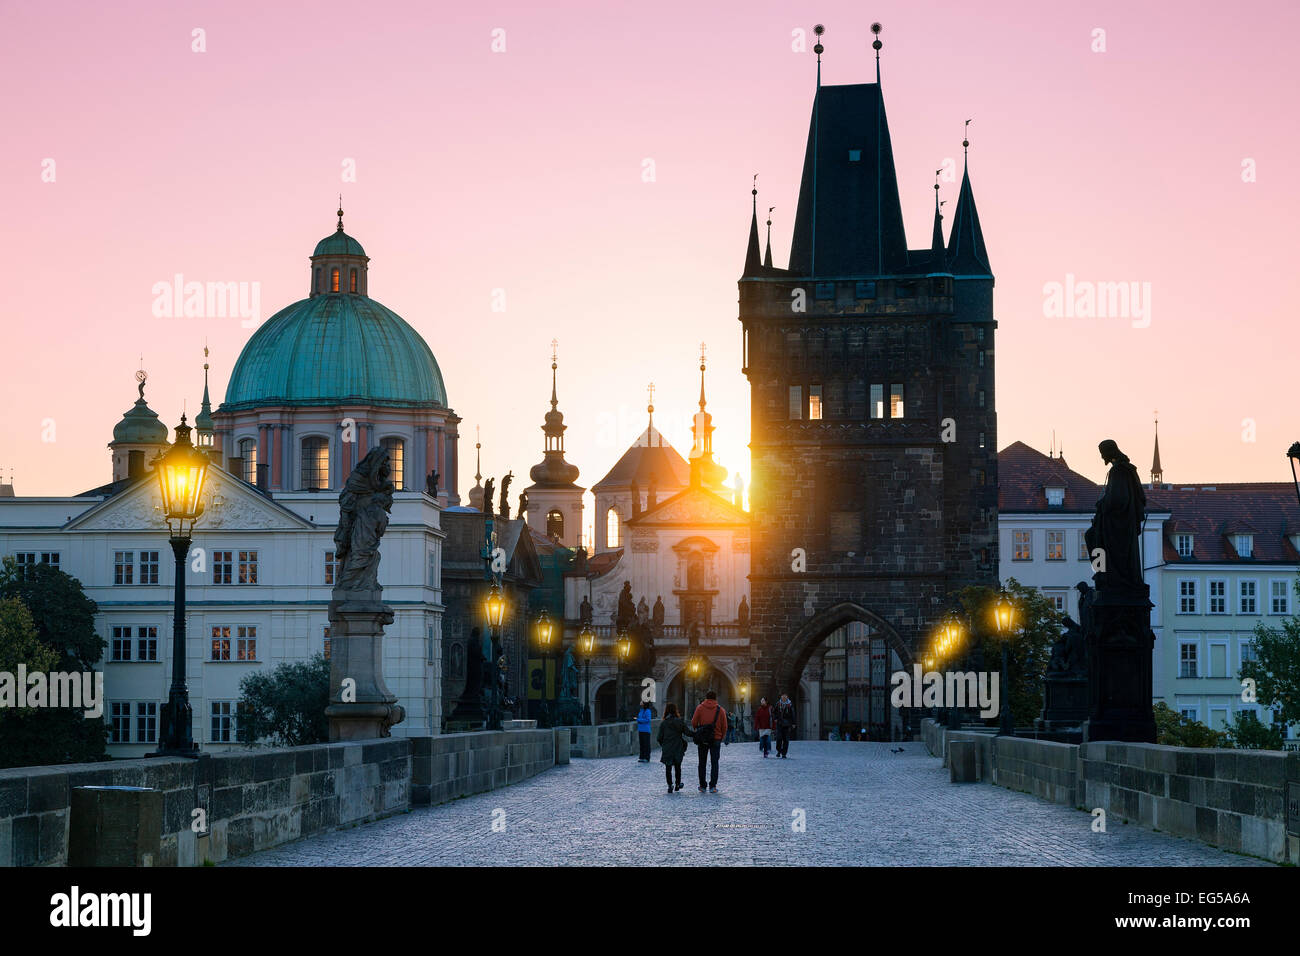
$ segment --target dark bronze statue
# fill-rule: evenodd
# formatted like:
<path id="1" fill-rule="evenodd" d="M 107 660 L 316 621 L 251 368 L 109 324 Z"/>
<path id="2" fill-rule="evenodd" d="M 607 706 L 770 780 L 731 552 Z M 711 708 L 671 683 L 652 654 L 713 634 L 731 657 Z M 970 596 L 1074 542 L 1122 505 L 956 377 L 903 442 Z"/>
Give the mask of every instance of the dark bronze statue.
<path id="1" fill-rule="evenodd" d="M 492 510 L 493 504 L 494 479 L 489 478 L 484 486 L 484 493 L 482 510 L 485 515 L 491 516 L 493 512 Z"/>
<path id="2" fill-rule="evenodd" d="M 334 536 L 336 561 L 338 568 L 335 590 L 378 591 L 379 542 L 386 529 L 394 493 L 389 454 L 384 448 L 376 447 L 367 454 L 348 477 L 340 497 L 340 520 Z"/>
<path id="3" fill-rule="evenodd" d="M 436 470 L 432 470 L 426 478 L 426 493 L 432 497 L 436 497 L 438 493 L 438 482 L 439 474 Z"/>
<path id="4" fill-rule="evenodd" d="M 591 624 L 593 619 L 593 607 L 588 597 L 584 597 L 581 602 L 579 611 L 580 617 L 580 624 L 585 625 Z"/>
<path id="5" fill-rule="evenodd" d="M 528 509 L 528 496 L 526 491 L 519 494 L 517 513 L 519 517 L 522 517 Z"/>
<path id="6" fill-rule="evenodd" d="M 739 607 L 737 620 L 742 632 L 748 631 L 750 620 L 750 609 L 747 601 L 747 597 L 742 595 Z"/>
<path id="7" fill-rule="evenodd" d="M 615 622 L 619 630 L 628 627 L 635 622 L 636 616 L 635 602 L 632 593 L 630 581 L 625 581 L 619 595 Z"/>
<path id="8" fill-rule="evenodd" d="M 1098 588 L 1123 587 L 1139 588 L 1144 584 L 1140 540 L 1145 513 L 1146 497 L 1135 467 L 1112 439 L 1101 441 L 1098 447 L 1104 462 L 1110 465 L 1103 494 L 1098 500 L 1092 525 L 1085 534 L 1085 542 L 1091 556 L 1100 548 L 1104 568 L 1094 575 Z"/>
<path id="9" fill-rule="evenodd" d="M 652 624 L 657 631 L 664 626 L 665 610 L 661 596 L 657 596 L 652 613 Z"/>
<path id="10" fill-rule="evenodd" d="M 499 508 L 499 512 L 502 518 L 509 519 L 510 515 L 510 511 L 508 499 L 510 482 L 513 480 L 513 473 L 511 470 L 502 480 Z"/>

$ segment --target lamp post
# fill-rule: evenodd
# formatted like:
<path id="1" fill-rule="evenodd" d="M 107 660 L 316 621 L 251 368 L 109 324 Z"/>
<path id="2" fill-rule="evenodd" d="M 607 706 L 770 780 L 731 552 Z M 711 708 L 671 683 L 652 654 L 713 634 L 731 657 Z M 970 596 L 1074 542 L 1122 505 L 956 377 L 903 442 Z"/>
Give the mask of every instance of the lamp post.
<path id="1" fill-rule="evenodd" d="M 625 629 L 619 632 L 616 644 L 617 660 L 616 699 L 617 719 L 621 722 L 627 719 L 624 707 L 623 668 L 630 655 L 632 641 L 629 634 Z"/>
<path id="2" fill-rule="evenodd" d="M 1009 642 L 1015 623 L 1015 610 L 1013 602 L 1003 586 L 994 605 L 994 614 L 996 626 L 1001 639 L 1002 649 L 1001 674 L 1001 693 L 1002 703 L 998 736 L 1014 736 L 1014 723 L 1010 705 L 1009 670 Z"/>
<path id="3" fill-rule="evenodd" d="M 484 658 L 490 663 L 486 668 L 486 678 L 491 680 L 491 685 L 486 689 L 492 702 L 486 729 L 491 730 L 499 729 L 500 715 L 500 704 L 498 700 L 500 692 L 500 680 L 496 662 L 491 660 L 494 634 L 502 627 L 505 605 L 505 601 L 500 586 L 493 580 L 484 604 L 489 652 Z"/>
<path id="4" fill-rule="evenodd" d="M 186 675 L 185 572 L 194 523 L 204 510 L 200 498 L 209 462 L 207 456 L 193 446 L 190 439 L 190 429 L 183 414 L 173 445 L 155 461 L 155 470 L 158 475 L 163 507 L 175 560 L 175 581 L 173 627 L 172 678 L 168 701 L 163 710 L 160 745 L 154 756 L 197 756 L 198 748 L 193 739 L 191 706 L 189 702 Z"/>
<path id="5" fill-rule="evenodd" d="M 742 740 L 745 738 L 744 724 L 745 710 L 750 685 L 747 677 L 742 676 L 739 682 L 738 687 L 740 696 L 739 709 L 739 734 Z"/>
<path id="6" fill-rule="evenodd" d="M 582 719 L 584 725 L 591 725 L 592 719 L 590 704 L 590 673 L 591 659 L 594 654 L 596 635 L 590 624 L 586 624 L 580 631 L 577 642 L 584 658 L 585 684 L 585 698 Z"/>
<path id="7" fill-rule="evenodd" d="M 551 700 L 545 696 L 545 678 L 546 664 L 551 657 L 552 639 L 554 632 L 554 626 L 546 609 L 543 607 L 539 614 L 535 624 L 538 643 L 542 653 L 543 673 L 543 705 L 549 716 Z"/>
<path id="8" fill-rule="evenodd" d="M 1298 502 L 1300 502 L 1300 474 L 1297 473 L 1297 463 L 1300 462 L 1300 440 L 1291 445 L 1286 455 L 1290 460 L 1293 475 L 1293 479 L 1296 489 Z"/>

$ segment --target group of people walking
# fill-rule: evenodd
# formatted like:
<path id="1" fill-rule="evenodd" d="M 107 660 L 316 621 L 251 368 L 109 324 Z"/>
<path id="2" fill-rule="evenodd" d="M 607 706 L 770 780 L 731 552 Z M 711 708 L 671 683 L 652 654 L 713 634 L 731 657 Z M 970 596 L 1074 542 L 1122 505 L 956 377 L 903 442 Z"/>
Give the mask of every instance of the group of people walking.
<path id="1" fill-rule="evenodd" d="M 657 738 L 661 748 L 660 762 L 664 764 L 667 792 L 671 794 L 683 789 L 681 770 L 689 741 L 697 745 L 699 792 L 717 793 L 721 746 L 729 744 L 727 712 L 718 704 L 716 691 L 710 689 L 693 713 L 689 725 L 673 702 L 667 704 Z M 764 758 L 769 757 L 773 728 L 777 735 L 777 753 L 779 758 L 786 758 L 792 733 L 795 729 L 795 708 L 788 695 L 782 694 L 774 708 L 763 697 L 754 715 L 755 728 L 759 736 L 759 746 Z M 644 702 L 637 716 L 641 762 L 649 762 L 651 749 L 651 729 L 654 710 Z"/>

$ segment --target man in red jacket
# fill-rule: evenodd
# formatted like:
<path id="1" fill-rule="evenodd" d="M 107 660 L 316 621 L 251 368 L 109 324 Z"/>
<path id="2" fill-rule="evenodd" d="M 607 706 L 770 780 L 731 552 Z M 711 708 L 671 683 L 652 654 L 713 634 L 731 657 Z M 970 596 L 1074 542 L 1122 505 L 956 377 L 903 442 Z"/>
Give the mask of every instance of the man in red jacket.
<path id="1" fill-rule="evenodd" d="M 721 747 L 728 727 L 726 711 L 717 703 L 717 692 L 710 689 L 694 712 L 690 725 L 697 731 L 695 736 L 699 757 L 698 772 L 700 793 L 706 790 L 706 765 L 711 760 L 711 770 L 708 787 L 709 792 L 717 793 L 718 766 Z"/>
<path id="2" fill-rule="evenodd" d="M 772 719 L 772 709 L 765 698 L 761 698 L 760 705 L 756 710 L 754 716 L 754 723 L 755 729 L 759 736 L 760 749 L 765 759 L 769 756 L 771 741 Z"/>

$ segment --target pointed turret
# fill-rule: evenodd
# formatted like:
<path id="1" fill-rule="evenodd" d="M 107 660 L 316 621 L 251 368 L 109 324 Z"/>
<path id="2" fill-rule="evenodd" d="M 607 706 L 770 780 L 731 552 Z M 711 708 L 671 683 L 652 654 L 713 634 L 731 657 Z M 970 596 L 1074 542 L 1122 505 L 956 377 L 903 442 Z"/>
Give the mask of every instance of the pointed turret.
<path id="1" fill-rule="evenodd" d="M 946 257 L 954 275 L 992 275 L 970 181 L 968 163 L 966 163 L 953 221 Z"/>
<path id="2" fill-rule="evenodd" d="M 775 207 L 769 207 L 766 223 L 767 232 L 766 237 L 766 246 L 764 258 L 764 269 L 772 269 L 771 230 L 772 223 L 771 214 Z"/>
<path id="3" fill-rule="evenodd" d="M 760 274 L 762 270 L 762 262 L 759 241 L 758 225 L 756 207 L 756 201 L 757 191 L 755 186 L 752 190 L 752 205 L 751 226 L 749 234 L 744 271 L 743 276 L 751 276 Z"/>
<path id="4" fill-rule="evenodd" d="M 481 444 L 478 425 L 476 427 L 476 461 L 475 486 L 468 493 L 469 506 L 480 511 L 484 511 L 484 500 L 485 490 L 481 482 Z"/>
<path id="5" fill-rule="evenodd" d="M 584 489 L 575 484 L 580 469 L 565 460 L 564 441 L 564 415 L 559 411 L 557 390 L 558 340 L 552 340 L 552 379 L 551 410 L 545 414 L 542 429 L 545 436 L 544 459 L 529 470 L 533 484 L 524 490 L 528 502 L 527 519 L 530 528 L 563 545 L 575 548 L 579 543 L 583 505 L 582 500 Z"/>
<path id="6" fill-rule="evenodd" d="M 204 351 L 204 386 L 200 412 L 195 419 L 195 425 L 197 441 L 197 447 L 211 454 L 214 446 L 214 423 L 211 413 L 208 382 L 209 363 L 207 361 L 209 350 L 205 344 Z"/>
<path id="7" fill-rule="evenodd" d="M 1151 468 L 1151 482 L 1153 487 L 1157 487 L 1162 484 L 1163 478 L 1162 466 L 1161 464 L 1158 439 L 1158 416 L 1155 419 L 1155 429 L 1153 462 Z"/>
<path id="8" fill-rule="evenodd" d="M 931 258 L 931 264 L 930 268 L 932 272 L 942 272 L 947 270 L 947 258 L 943 235 L 942 223 L 941 204 L 939 200 L 939 184 L 935 183 L 935 205 L 932 235 Z"/>
<path id="9" fill-rule="evenodd" d="M 712 434 L 715 429 L 712 423 L 712 416 L 706 409 L 705 379 L 706 361 L 706 344 L 701 342 L 700 368 L 701 380 L 699 403 L 699 411 L 694 417 L 694 440 L 690 456 L 693 483 L 701 484 L 713 490 L 720 490 L 728 477 L 727 469 L 714 462 L 712 450 Z"/>

